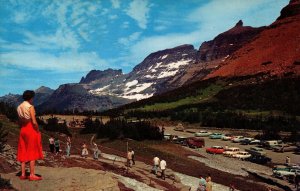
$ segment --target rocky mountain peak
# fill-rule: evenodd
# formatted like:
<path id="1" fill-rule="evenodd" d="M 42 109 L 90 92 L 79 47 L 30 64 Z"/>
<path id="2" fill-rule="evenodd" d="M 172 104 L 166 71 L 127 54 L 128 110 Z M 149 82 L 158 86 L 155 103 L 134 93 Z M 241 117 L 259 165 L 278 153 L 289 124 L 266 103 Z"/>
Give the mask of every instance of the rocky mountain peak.
<path id="1" fill-rule="evenodd" d="M 191 56 L 194 57 L 197 51 L 194 47 L 193 45 L 185 44 L 183 45 L 182 45 L 169 49 L 162 50 L 152 53 L 145 58 L 140 64 L 135 67 L 134 67 L 133 71 L 137 71 L 142 70 L 149 68 L 154 65 L 161 62 L 164 63 L 169 63 L 175 61 L 177 61 L 183 59 L 190 59 Z"/>
<path id="2" fill-rule="evenodd" d="M 243 25 L 243 21 L 241 20 L 239 20 L 235 26 L 236 27 L 242 27 Z"/>
<path id="3" fill-rule="evenodd" d="M 277 19 L 278 20 L 284 19 L 285 18 L 294 16 L 299 15 L 300 15 L 300 0 L 290 0 L 289 4 L 281 10 L 280 15 Z"/>
<path id="4" fill-rule="evenodd" d="M 116 70 L 110 68 L 108 69 L 103 71 L 99 70 L 91 70 L 86 76 L 81 78 L 80 83 L 89 83 L 96 80 L 105 80 L 109 78 L 113 78 L 119 75 L 122 75 L 122 69 Z"/>
<path id="5" fill-rule="evenodd" d="M 42 94 L 48 93 L 46 94 L 51 93 L 54 91 L 54 90 L 48 87 L 42 86 L 35 90 L 35 93 L 44 93 Z"/>
<path id="6" fill-rule="evenodd" d="M 255 28 L 248 26 L 243 26 L 243 21 L 239 20 L 236 25 L 232 28 L 225 32 L 220 34 L 212 40 L 211 41 L 203 42 L 201 45 L 199 49 L 200 57 L 200 61 L 211 61 L 219 59 L 224 59 L 228 57 L 234 52 L 240 48 L 245 44 L 249 42 L 265 28 L 266 27 Z"/>

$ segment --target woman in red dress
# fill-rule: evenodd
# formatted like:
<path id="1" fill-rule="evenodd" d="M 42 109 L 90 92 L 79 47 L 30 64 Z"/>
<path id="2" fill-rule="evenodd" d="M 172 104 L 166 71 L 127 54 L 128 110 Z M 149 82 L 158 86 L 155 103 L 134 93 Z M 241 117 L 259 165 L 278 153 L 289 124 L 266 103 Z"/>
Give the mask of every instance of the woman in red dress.
<path id="1" fill-rule="evenodd" d="M 28 179 L 32 181 L 37 180 L 42 180 L 42 177 L 36 176 L 35 173 L 35 160 L 43 159 L 42 146 L 41 141 L 41 137 L 35 115 L 35 110 L 33 104 L 33 98 L 35 95 L 34 91 L 26 90 L 23 94 L 24 102 L 19 105 L 17 109 L 18 114 L 19 118 L 19 123 L 21 127 L 18 146 L 17 160 L 21 162 L 21 173 L 20 180 Z M 30 173 L 29 177 L 26 176 L 25 171 L 25 165 L 28 161 L 30 164 Z"/>

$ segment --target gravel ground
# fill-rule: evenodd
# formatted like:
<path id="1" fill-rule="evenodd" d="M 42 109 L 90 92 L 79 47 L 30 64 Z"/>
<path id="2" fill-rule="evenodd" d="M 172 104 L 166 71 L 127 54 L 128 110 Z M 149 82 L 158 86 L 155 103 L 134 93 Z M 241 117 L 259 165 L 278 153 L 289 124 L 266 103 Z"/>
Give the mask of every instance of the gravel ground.
<path id="1" fill-rule="evenodd" d="M 119 181 L 123 183 L 126 187 L 133 189 L 136 191 L 161 191 L 161 190 L 151 187 L 144 183 L 138 181 L 134 179 L 126 177 L 113 173 L 115 177 L 117 177 Z"/>

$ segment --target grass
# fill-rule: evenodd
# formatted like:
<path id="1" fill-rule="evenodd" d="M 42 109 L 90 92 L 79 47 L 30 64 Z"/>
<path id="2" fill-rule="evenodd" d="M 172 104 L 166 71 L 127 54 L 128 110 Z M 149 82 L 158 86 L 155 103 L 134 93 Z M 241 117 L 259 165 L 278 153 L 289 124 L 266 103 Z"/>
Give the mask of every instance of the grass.
<path id="1" fill-rule="evenodd" d="M 213 84 L 208 87 L 197 91 L 196 96 L 192 96 L 172 102 L 161 103 L 157 103 L 152 105 L 147 105 L 141 108 L 136 109 L 138 110 L 143 111 L 158 111 L 170 109 L 173 109 L 180 106 L 198 103 L 204 102 L 208 101 L 213 98 L 213 96 L 223 89 L 223 85 L 219 84 Z"/>

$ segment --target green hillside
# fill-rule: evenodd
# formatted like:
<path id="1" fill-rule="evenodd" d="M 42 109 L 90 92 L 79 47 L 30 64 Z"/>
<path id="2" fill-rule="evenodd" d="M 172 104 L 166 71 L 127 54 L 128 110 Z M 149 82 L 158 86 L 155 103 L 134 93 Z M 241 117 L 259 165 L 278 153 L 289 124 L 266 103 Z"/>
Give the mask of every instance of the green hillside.
<path id="1" fill-rule="evenodd" d="M 223 128 L 237 128 L 258 129 L 277 128 L 278 131 L 282 130 L 287 131 L 298 131 L 300 126 L 299 120 L 300 118 L 300 77 L 276 78 L 269 78 L 266 80 L 265 76 L 259 75 L 257 76 L 251 76 L 227 79 L 216 78 L 193 83 L 163 94 L 154 96 L 150 98 L 129 104 L 103 113 L 112 117 L 121 116 L 128 118 L 159 118 L 163 117 L 173 120 L 179 120 L 191 123 L 199 123 L 203 126 L 211 126 Z"/>

